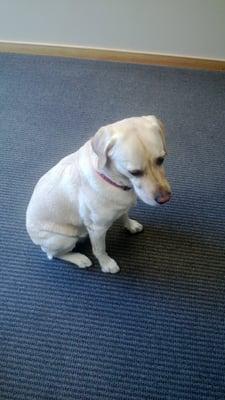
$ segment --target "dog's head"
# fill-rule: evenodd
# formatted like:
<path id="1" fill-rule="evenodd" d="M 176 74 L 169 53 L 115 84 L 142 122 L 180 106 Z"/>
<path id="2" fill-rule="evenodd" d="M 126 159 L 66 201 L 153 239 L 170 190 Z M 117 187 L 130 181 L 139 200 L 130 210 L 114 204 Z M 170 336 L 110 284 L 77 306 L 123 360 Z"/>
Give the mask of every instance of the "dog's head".
<path id="1" fill-rule="evenodd" d="M 106 166 L 108 170 L 116 171 L 123 177 L 130 182 L 139 198 L 149 205 L 162 204 L 170 200 L 171 194 L 171 188 L 166 178 L 163 163 L 167 153 L 165 144 L 164 127 L 161 121 L 154 116 L 144 116 L 142 117 L 135 117 L 126 119 L 104 127 L 100 128 L 92 140 L 92 147 L 98 158 L 98 168 L 103 171 Z"/>

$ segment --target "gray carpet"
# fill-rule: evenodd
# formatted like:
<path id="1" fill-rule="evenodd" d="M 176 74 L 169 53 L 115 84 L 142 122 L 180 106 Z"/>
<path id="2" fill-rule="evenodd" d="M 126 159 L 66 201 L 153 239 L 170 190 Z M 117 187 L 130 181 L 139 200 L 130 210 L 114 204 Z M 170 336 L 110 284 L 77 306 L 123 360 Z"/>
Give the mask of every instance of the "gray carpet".
<path id="1" fill-rule="evenodd" d="M 225 250 L 225 133 L 225 74 L 177 69 L 55 58 L 0 54 L 0 126 L 1 149 L 0 167 L 1 181 L 0 200 L 1 204 L 0 335 L 0 400 L 53 399 L 102 399 L 223 400 L 225 396 Z M 171 203 L 162 207 L 152 208 L 140 202 L 131 214 L 145 225 L 145 232 L 135 237 L 130 236 L 116 224 L 110 231 L 107 238 L 108 251 L 121 265 L 121 273 L 114 276 L 104 275 L 96 264 L 86 272 L 59 260 L 50 261 L 29 239 L 25 230 L 25 210 L 35 184 L 40 176 L 65 155 L 78 149 L 100 126 L 126 117 L 146 114 L 157 114 L 166 122 L 169 155 L 166 167 L 174 195 Z M 92 258 L 89 240 L 80 249 Z"/>

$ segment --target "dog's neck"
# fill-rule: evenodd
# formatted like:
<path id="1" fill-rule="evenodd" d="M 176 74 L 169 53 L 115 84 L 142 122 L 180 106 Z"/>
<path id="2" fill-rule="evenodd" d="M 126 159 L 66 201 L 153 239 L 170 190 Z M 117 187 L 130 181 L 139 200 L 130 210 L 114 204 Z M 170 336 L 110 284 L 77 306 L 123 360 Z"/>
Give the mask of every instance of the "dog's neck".
<path id="1" fill-rule="evenodd" d="M 109 159 L 107 163 L 101 171 L 98 171 L 99 174 L 106 180 L 113 185 L 126 191 L 127 190 L 131 190 L 132 188 L 132 186 L 128 178 L 123 175 L 118 171 L 110 160 Z"/>
<path id="2" fill-rule="evenodd" d="M 98 175 L 107 182 L 113 186 L 121 189 L 125 191 L 131 190 L 132 188 L 132 187 L 124 185 L 119 184 L 113 180 L 103 173 L 102 173 L 98 171 L 97 170 Z"/>
<path id="3" fill-rule="evenodd" d="M 98 175 L 103 179 L 113 186 L 120 188 L 126 191 L 128 190 L 132 190 L 133 188 L 128 178 L 120 173 L 119 172 L 115 167 L 112 161 L 108 160 L 106 164 L 103 168 L 99 169 L 98 164 L 98 158 L 94 152 L 91 152 L 93 166 Z"/>

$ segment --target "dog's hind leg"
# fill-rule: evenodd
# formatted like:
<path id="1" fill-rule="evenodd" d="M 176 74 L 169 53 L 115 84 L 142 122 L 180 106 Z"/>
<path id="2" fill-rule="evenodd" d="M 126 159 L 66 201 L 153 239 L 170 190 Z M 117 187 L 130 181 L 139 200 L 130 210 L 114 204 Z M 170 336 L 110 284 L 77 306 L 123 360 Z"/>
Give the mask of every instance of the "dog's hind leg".
<path id="1" fill-rule="evenodd" d="M 77 237 L 72 237 L 60 234 L 54 233 L 49 232 L 48 236 L 41 245 L 42 250 L 46 253 L 49 259 L 56 258 L 64 260 L 76 265 L 81 268 L 91 267 L 92 263 L 89 258 L 84 255 L 80 253 L 72 252 L 79 238 Z"/>

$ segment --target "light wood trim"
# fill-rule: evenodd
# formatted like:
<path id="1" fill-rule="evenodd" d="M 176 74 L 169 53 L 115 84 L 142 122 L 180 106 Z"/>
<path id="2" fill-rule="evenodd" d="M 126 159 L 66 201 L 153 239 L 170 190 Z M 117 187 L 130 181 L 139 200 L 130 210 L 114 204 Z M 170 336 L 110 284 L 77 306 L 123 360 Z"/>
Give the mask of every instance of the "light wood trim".
<path id="1" fill-rule="evenodd" d="M 165 66 L 180 68 L 186 68 L 207 70 L 216 71 L 225 71 L 225 60 L 220 60 L 206 59 L 165 55 L 143 53 L 101 49 L 86 48 L 78 47 L 60 46 L 40 44 L 28 44 L 4 42 L 0 42 L 0 52 L 24 54 L 41 55 L 66 57 L 75 58 L 95 60 L 109 61 L 141 64 Z"/>

